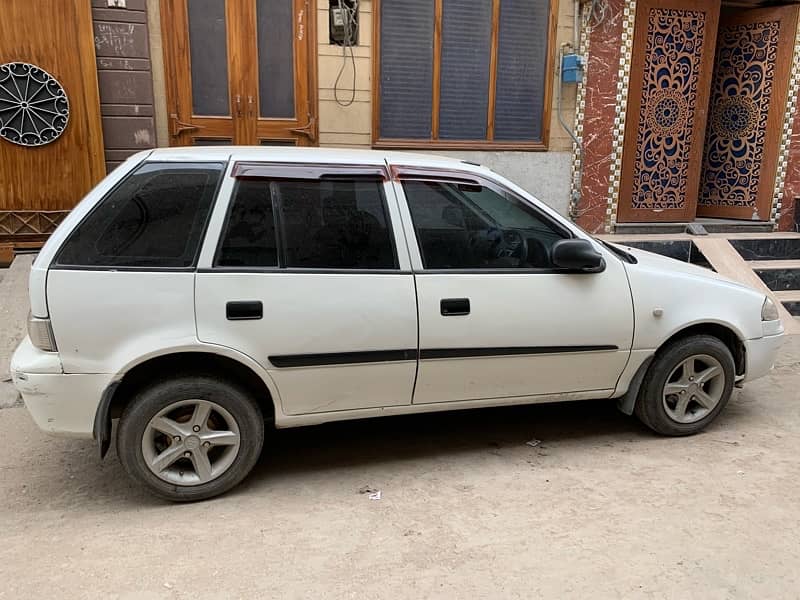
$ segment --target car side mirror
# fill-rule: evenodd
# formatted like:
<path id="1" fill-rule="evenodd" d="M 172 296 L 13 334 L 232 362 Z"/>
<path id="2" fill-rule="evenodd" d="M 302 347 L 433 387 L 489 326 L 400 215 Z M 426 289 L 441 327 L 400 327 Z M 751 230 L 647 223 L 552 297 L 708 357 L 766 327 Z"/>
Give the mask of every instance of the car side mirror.
<path id="1" fill-rule="evenodd" d="M 555 243 L 552 248 L 552 263 L 557 267 L 575 271 L 588 272 L 602 272 L 605 268 L 605 261 L 603 257 L 588 240 L 582 239 L 564 239 Z"/>

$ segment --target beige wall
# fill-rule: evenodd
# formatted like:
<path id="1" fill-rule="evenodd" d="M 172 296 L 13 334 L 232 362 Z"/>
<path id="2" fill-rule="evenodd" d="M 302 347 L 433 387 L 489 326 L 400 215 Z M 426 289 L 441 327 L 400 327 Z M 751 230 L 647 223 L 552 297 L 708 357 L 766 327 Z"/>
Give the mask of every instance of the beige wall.
<path id="1" fill-rule="evenodd" d="M 372 31 L 372 0 L 361 0 L 359 8 L 359 45 L 353 48 L 355 59 L 355 81 L 356 93 L 354 103 L 347 107 L 338 106 L 334 98 L 334 83 L 343 63 L 341 47 L 329 44 L 329 0 L 318 0 L 318 39 L 319 119 L 320 145 L 369 147 L 371 143 L 371 96 L 372 64 L 371 59 Z M 338 91 L 339 99 L 346 102 L 351 98 L 353 81 L 353 66 L 348 53 L 345 69 L 340 80 Z"/>
<path id="2" fill-rule="evenodd" d="M 371 142 L 372 38 L 372 20 L 373 0 L 360 0 L 359 46 L 353 48 L 356 62 L 356 91 L 355 102 L 349 107 L 339 106 L 334 99 L 334 83 L 342 64 L 342 47 L 329 44 L 329 29 L 328 0 L 318 0 L 319 102 L 320 145 L 369 147 Z M 556 111 L 557 88 L 554 88 L 551 116 L 549 151 L 572 151 L 571 139 L 558 122 Z M 560 0 L 556 44 L 573 41 L 574 13 L 574 2 L 570 0 Z M 568 85 L 563 88 L 562 112 L 567 123 L 572 125 L 575 111 L 575 85 Z M 353 78 L 352 64 L 348 56 L 347 64 L 339 84 L 339 99 L 350 100 Z M 553 76 L 554 85 L 558 85 L 558 77 L 554 71 Z"/>

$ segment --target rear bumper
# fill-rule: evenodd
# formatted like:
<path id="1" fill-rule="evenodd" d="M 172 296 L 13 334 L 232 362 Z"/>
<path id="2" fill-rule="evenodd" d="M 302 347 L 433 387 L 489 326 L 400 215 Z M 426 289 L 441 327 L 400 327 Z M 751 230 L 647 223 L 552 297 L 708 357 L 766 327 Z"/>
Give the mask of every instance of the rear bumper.
<path id="1" fill-rule="evenodd" d="M 784 339 L 784 334 L 779 334 L 745 341 L 746 357 L 746 373 L 743 381 L 747 382 L 767 375 L 773 367 L 779 350 L 783 343 Z"/>
<path id="2" fill-rule="evenodd" d="M 63 374 L 58 354 L 39 351 L 26 338 L 17 349 L 12 359 L 11 370 L 13 383 L 22 396 L 26 407 L 36 423 L 43 430 L 52 434 L 89 439 L 93 437 L 95 417 L 103 392 L 113 377 L 109 374 Z"/>

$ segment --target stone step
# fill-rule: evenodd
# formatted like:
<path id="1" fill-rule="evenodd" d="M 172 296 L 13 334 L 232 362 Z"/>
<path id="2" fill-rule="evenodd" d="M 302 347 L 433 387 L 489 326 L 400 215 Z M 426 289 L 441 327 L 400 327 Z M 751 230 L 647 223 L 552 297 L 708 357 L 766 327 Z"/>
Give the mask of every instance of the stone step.
<path id="1" fill-rule="evenodd" d="M 703 226 L 708 233 L 768 233 L 774 231 L 773 223 L 729 220 L 696 220 L 695 224 Z M 615 223 L 615 234 L 678 234 L 686 232 L 689 223 Z"/>
<path id="2" fill-rule="evenodd" d="M 772 236 L 768 237 L 755 239 L 729 239 L 730 243 L 745 260 L 749 261 L 800 260 L 800 238 L 794 237 L 783 237 Z"/>
<path id="3" fill-rule="evenodd" d="M 775 292 L 775 296 L 782 304 L 787 311 L 794 316 L 800 316 L 800 290 L 785 290 Z"/>
<path id="4" fill-rule="evenodd" d="M 775 260 L 759 260 L 747 261 L 751 268 L 755 270 L 769 270 L 792 269 L 800 269 L 800 259 L 795 259 L 783 260 L 777 259 Z"/>
<path id="5" fill-rule="evenodd" d="M 775 297 L 782 302 L 800 302 L 800 290 L 785 290 L 783 291 L 778 291 L 774 292 Z"/>

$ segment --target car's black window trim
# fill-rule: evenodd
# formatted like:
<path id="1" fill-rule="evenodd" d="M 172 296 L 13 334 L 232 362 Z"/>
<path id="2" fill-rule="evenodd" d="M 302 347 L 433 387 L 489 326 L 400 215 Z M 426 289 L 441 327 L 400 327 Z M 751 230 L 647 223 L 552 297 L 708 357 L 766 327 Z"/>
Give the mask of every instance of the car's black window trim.
<path id="1" fill-rule="evenodd" d="M 273 188 L 273 183 L 301 181 L 350 180 L 365 180 L 378 181 L 384 184 L 388 179 L 388 172 L 383 168 L 386 177 L 374 174 L 362 174 L 356 170 L 352 176 L 346 167 L 341 167 L 336 172 L 336 177 L 289 177 L 285 170 L 281 171 L 282 176 L 264 176 L 252 177 L 239 175 L 230 196 L 223 225 L 218 238 L 211 268 L 198 270 L 198 272 L 256 273 L 261 272 L 292 273 L 348 273 L 395 274 L 404 273 L 400 269 L 396 238 L 396 231 L 389 206 L 385 185 L 379 185 L 379 190 L 384 216 L 387 226 L 394 264 L 394 268 L 352 268 L 288 267 L 287 262 L 283 213 L 280 195 Z M 276 237 L 278 265 L 257 267 L 230 267 L 219 264 L 222 252 L 223 240 L 229 224 L 235 199 L 240 185 L 240 180 L 252 180 L 259 179 L 269 186 Z M 239 167 L 240 163 L 236 163 L 234 171 Z M 258 163 L 247 163 L 254 165 Z"/>
<path id="2" fill-rule="evenodd" d="M 229 161 L 218 160 L 196 161 L 143 160 L 132 169 L 105 194 L 92 208 L 72 229 L 55 252 L 48 269 L 57 270 L 84 271 L 113 271 L 136 272 L 195 272 L 197 267 L 214 208 L 219 198 L 219 193 L 228 168 Z M 148 266 L 144 265 L 131 266 L 117 265 L 80 265 L 60 264 L 58 261 L 66 245 L 70 240 L 73 233 L 95 214 L 97 210 L 131 178 L 144 166 L 163 165 L 175 168 L 188 165 L 198 166 L 207 165 L 215 165 L 219 167 L 220 171 L 205 220 L 198 237 L 198 241 L 191 264 L 186 266 L 178 267 Z"/>

